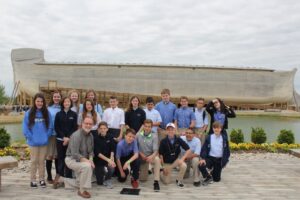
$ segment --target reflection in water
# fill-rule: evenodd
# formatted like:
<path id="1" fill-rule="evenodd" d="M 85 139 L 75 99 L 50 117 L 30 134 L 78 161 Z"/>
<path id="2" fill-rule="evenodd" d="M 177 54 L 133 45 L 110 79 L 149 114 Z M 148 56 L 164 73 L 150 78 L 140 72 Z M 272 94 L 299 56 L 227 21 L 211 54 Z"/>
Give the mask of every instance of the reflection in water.
<path id="1" fill-rule="evenodd" d="M 251 140 L 251 127 L 263 127 L 267 134 L 267 142 L 275 142 L 279 133 L 281 129 L 288 129 L 292 130 L 295 136 L 296 143 L 300 143 L 300 119 L 294 118 L 281 117 L 249 116 L 240 116 L 236 118 L 229 118 L 229 126 L 228 133 L 230 133 L 231 129 L 235 128 L 239 128 L 243 131 L 246 143 Z M 11 135 L 11 142 L 24 139 L 22 132 L 22 124 L 0 124 L 0 127 L 4 126 Z"/>

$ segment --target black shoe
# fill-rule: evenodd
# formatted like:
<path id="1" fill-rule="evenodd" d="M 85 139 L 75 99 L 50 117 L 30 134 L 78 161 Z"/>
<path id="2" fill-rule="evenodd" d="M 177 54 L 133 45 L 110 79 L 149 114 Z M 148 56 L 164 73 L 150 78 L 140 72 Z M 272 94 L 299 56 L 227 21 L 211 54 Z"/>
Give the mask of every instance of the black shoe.
<path id="1" fill-rule="evenodd" d="M 150 170 L 148 170 L 148 175 L 151 175 L 152 173 L 152 171 Z"/>
<path id="2" fill-rule="evenodd" d="M 47 187 L 46 186 L 46 184 L 44 180 L 41 180 L 40 182 L 40 186 L 43 188 Z"/>
<path id="3" fill-rule="evenodd" d="M 184 188 L 184 184 L 180 181 L 176 180 L 176 185 L 180 188 Z"/>
<path id="4" fill-rule="evenodd" d="M 38 188 L 37 183 L 35 182 L 31 182 L 30 185 L 30 187 L 35 189 Z"/>
<path id="5" fill-rule="evenodd" d="M 193 184 L 195 187 L 199 187 L 201 184 L 201 182 L 199 180 L 198 182 L 194 182 Z"/>
<path id="6" fill-rule="evenodd" d="M 160 187 L 158 181 L 154 181 L 153 187 L 154 185 L 154 190 L 155 192 L 159 192 L 160 191 Z"/>
<path id="7" fill-rule="evenodd" d="M 208 176 L 203 182 L 202 184 L 205 186 L 212 183 L 213 181 L 212 177 L 210 176 Z"/>

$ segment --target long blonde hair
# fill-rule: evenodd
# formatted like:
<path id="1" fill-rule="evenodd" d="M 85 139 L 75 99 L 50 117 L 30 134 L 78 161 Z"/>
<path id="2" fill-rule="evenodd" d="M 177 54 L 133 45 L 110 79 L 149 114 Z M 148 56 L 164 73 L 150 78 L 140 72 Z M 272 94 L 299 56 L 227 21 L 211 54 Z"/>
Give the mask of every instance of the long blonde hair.
<path id="1" fill-rule="evenodd" d="M 71 102 L 71 107 L 76 107 L 77 113 L 79 112 L 80 98 L 79 92 L 77 90 L 73 89 L 74 90 L 70 90 L 68 93 L 68 97 L 70 98 Z M 74 105 L 74 103 L 71 99 L 71 94 L 73 93 L 77 93 L 78 97 L 78 99 L 76 103 Z"/>

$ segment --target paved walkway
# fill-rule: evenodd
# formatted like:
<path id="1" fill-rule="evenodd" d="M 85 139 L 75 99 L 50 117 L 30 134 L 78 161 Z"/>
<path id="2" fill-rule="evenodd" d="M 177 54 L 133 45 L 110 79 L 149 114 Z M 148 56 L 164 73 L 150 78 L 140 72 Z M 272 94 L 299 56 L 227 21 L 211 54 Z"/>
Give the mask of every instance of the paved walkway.
<path id="1" fill-rule="evenodd" d="M 130 183 L 124 184 L 119 184 L 114 180 L 115 188 L 110 190 L 99 186 L 93 185 L 92 194 L 92 199 L 120 199 L 124 200 L 129 199 L 170 199 L 174 200 L 209 199 L 276 199 L 300 199 L 300 159 L 287 154 L 233 154 L 229 165 L 224 169 L 221 183 L 214 183 L 208 186 L 196 188 L 192 184 L 192 180 L 188 179 L 184 181 L 186 187 L 182 189 L 177 188 L 175 183 L 167 186 L 161 184 L 161 191 L 157 193 L 153 192 L 152 181 L 140 184 L 141 192 L 139 196 L 120 195 L 119 193 L 123 187 L 128 187 Z M 67 190 L 62 188 L 55 190 L 50 187 L 44 189 L 40 188 L 32 190 L 29 186 L 29 173 L 24 171 L 24 169 L 17 169 L 15 170 L 4 170 L 2 178 L 2 190 L 0 193 L 0 200 L 8 199 L 11 200 L 15 199 L 30 200 L 40 199 L 44 200 L 51 199 L 83 199 L 78 197 L 75 190 Z"/>

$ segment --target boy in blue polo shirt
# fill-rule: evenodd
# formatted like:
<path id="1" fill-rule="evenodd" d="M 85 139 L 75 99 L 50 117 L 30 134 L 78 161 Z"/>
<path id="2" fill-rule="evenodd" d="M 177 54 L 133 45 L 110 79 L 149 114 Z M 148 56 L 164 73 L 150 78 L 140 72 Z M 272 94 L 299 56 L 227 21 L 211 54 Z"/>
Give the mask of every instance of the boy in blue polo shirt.
<path id="1" fill-rule="evenodd" d="M 195 127 L 195 120 L 196 122 L 195 114 L 192 109 L 191 110 L 188 106 L 188 98 L 185 96 L 181 96 L 180 99 L 181 108 L 176 109 L 174 117 L 174 121 L 176 126 L 177 126 L 179 134 L 181 135 L 185 135 L 185 131 L 190 128 L 191 129 Z"/>
<path id="2" fill-rule="evenodd" d="M 230 153 L 228 140 L 226 135 L 221 133 L 222 131 L 222 125 L 219 121 L 215 121 L 212 126 L 213 130 L 214 133 L 210 135 L 206 138 L 205 142 L 201 150 L 200 156 L 201 158 L 199 162 L 199 169 L 201 172 L 204 179 L 203 185 L 207 185 L 213 181 L 215 182 L 219 182 L 221 180 L 221 176 L 222 168 L 224 168 L 228 162 L 229 161 Z M 208 173 L 207 168 L 212 169 L 211 173 Z"/>
<path id="3" fill-rule="evenodd" d="M 139 160 L 138 162 L 139 151 L 138 147 L 137 142 L 135 139 L 136 134 L 134 129 L 127 129 L 125 134 L 125 138 L 118 143 L 116 152 L 117 166 L 118 167 L 117 174 L 119 182 L 125 182 L 129 173 L 130 173 L 128 167 L 130 166 L 132 178 L 131 179 L 131 183 L 133 188 L 138 188 L 139 170 Z"/>

